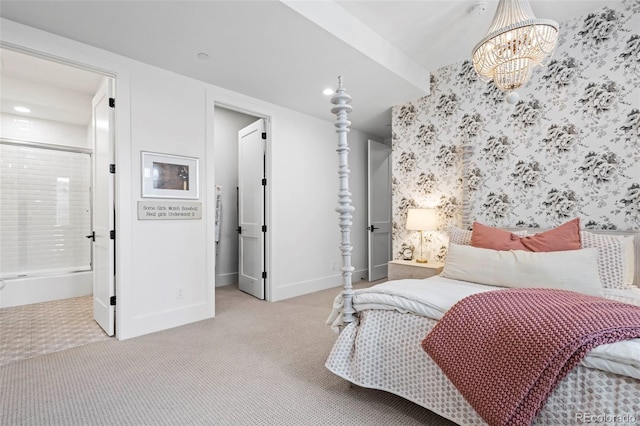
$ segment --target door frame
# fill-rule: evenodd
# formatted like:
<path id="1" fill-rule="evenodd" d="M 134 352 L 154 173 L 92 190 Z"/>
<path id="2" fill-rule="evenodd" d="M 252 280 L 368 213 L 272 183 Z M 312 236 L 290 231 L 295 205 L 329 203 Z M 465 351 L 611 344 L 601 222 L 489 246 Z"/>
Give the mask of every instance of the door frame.
<path id="1" fill-rule="evenodd" d="M 272 119 L 270 115 L 263 112 L 253 110 L 213 99 L 213 106 L 212 123 L 209 123 L 212 129 L 211 134 L 213 135 L 213 126 L 215 126 L 215 108 L 222 108 L 265 120 L 265 130 L 267 134 L 265 153 L 265 176 L 267 180 L 267 184 L 265 188 L 264 203 L 265 224 L 267 227 L 267 231 L 264 236 L 264 268 L 267 273 L 267 277 L 264 284 L 265 297 L 265 301 L 273 301 L 271 281 L 272 279 L 271 249 L 272 241 L 271 236 L 273 227 L 271 221 L 272 201 L 272 182 L 271 165 L 273 137 L 272 130 Z M 213 144 L 213 152 L 215 151 L 216 141 L 212 136 Z M 209 164 L 213 167 L 214 162 L 209 158 Z M 211 175 L 215 177 L 215 170 Z M 214 258 L 214 270 L 215 268 L 215 255 Z M 213 285 L 215 286 L 215 276 Z"/>
<path id="2" fill-rule="evenodd" d="M 114 161 L 118 166 L 118 172 L 114 177 L 113 193 L 114 207 L 114 228 L 118 229 L 120 234 L 123 228 L 130 231 L 132 218 L 121 215 L 121 211 L 130 207 L 131 202 L 124 202 L 130 195 L 131 190 L 127 184 L 120 185 L 118 175 L 127 176 L 131 173 L 131 160 L 128 153 L 130 146 L 130 118 L 129 73 L 128 69 L 120 64 L 99 58 L 93 55 L 62 47 L 46 44 L 44 51 L 41 42 L 25 39 L 18 34 L 19 43 L 4 40 L 0 40 L 0 46 L 5 49 L 97 74 L 112 80 L 114 98 L 119 99 L 118 108 L 114 112 L 114 123 L 120 123 L 114 129 L 113 143 Z M 129 249 L 119 243 L 119 238 L 115 239 L 112 253 L 113 263 L 119 272 L 114 278 L 115 292 L 117 303 L 115 315 L 114 336 L 119 340 L 126 338 L 127 323 L 125 306 L 127 300 L 121 286 L 122 270 L 131 275 L 130 253 Z M 8 29 L 6 39 L 17 36 Z M 36 43 L 39 47 L 26 47 L 30 43 Z M 105 66 L 97 65 L 99 62 Z"/>
<path id="3" fill-rule="evenodd" d="M 371 178 L 372 152 L 374 144 L 383 147 L 384 151 L 388 154 L 388 179 L 389 197 L 386 201 L 388 202 L 387 207 L 387 212 L 389 221 L 387 234 L 389 239 L 387 250 L 387 262 L 392 260 L 392 198 L 392 148 L 388 145 L 377 141 L 373 139 L 368 139 L 367 143 L 367 234 L 368 280 L 371 282 L 385 277 L 372 276 L 375 268 L 373 254 L 375 231 L 371 229 L 375 224 L 372 217 L 372 207 L 373 191 Z"/>

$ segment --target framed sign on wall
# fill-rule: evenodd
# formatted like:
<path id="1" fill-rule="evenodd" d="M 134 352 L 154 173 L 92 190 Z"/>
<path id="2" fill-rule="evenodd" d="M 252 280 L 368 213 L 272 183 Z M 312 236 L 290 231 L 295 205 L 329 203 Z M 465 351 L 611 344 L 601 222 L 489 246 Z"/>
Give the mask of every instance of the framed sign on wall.
<path id="1" fill-rule="evenodd" d="M 142 198 L 164 198 L 199 199 L 199 173 L 198 166 L 199 161 L 197 158 L 166 154 L 141 151 Z"/>

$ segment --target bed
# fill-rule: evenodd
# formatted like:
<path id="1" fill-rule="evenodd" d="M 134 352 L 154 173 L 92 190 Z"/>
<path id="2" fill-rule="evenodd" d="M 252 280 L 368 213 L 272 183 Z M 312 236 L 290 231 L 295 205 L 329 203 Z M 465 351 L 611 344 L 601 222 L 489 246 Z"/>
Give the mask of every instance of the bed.
<path id="1" fill-rule="evenodd" d="M 387 391 L 412 401 L 460 425 L 484 425 L 488 422 L 479 415 L 422 347 L 424 339 L 452 306 L 466 297 L 478 293 L 499 291 L 502 287 L 436 276 L 422 280 L 404 280 L 390 281 L 365 289 L 355 290 L 352 299 L 356 320 L 344 325 L 341 319 L 345 301 L 341 294 L 337 297 L 328 322 L 341 331 L 325 366 L 335 374 L 359 386 Z M 532 424 L 579 424 L 599 421 L 603 423 L 631 423 L 640 417 L 640 338 L 595 347 L 556 386 Z M 640 306 L 640 289 L 636 286 L 638 282 L 637 271 L 639 236 L 636 234 L 626 241 L 634 254 L 625 253 L 628 272 L 633 265 L 634 275 L 624 288 L 604 288 L 598 297 Z M 590 234 L 597 235 L 598 241 L 617 240 L 630 233 L 594 233 L 582 231 L 583 236 Z M 608 254 L 600 252 L 601 263 L 610 262 Z M 447 263 L 445 258 L 445 274 L 447 270 Z"/>
<path id="2" fill-rule="evenodd" d="M 442 275 L 420 280 L 392 280 L 366 289 L 353 290 L 351 283 L 350 232 L 352 210 L 348 182 L 347 143 L 349 98 L 339 78 L 339 87 L 332 99 L 337 120 L 340 187 L 338 212 L 340 216 L 343 283 L 343 290 L 336 298 L 328 322 L 339 334 L 325 365 L 331 372 L 358 386 L 387 391 L 414 402 L 460 425 L 511 424 L 561 425 L 594 423 L 605 424 L 634 424 L 640 421 L 640 320 L 638 314 L 640 303 L 640 233 L 636 231 L 599 231 L 580 229 L 578 218 L 570 223 L 579 230 L 570 237 L 561 232 L 552 240 L 538 239 L 532 253 L 508 246 L 505 250 L 477 247 L 471 244 L 472 231 L 453 227 L 449 229 L 450 244 Z M 540 341 L 532 347 L 546 349 L 544 327 L 558 328 L 554 321 L 567 323 L 574 313 L 585 317 L 580 321 L 609 321 L 609 313 L 622 309 L 627 321 L 607 328 L 607 340 L 591 334 L 587 343 L 569 357 L 571 361 L 562 365 L 528 417 L 494 418 L 487 414 L 486 407 L 478 407 L 476 395 L 462 394 L 460 389 L 467 391 L 465 380 L 451 373 L 450 353 L 437 353 L 437 346 L 465 347 L 450 330 L 455 330 L 475 344 L 475 333 L 491 335 L 495 329 L 480 325 L 482 316 L 469 317 L 483 302 L 508 297 L 527 297 L 518 308 L 525 308 L 532 299 L 569 298 L 580 303 L 568 309 L 566 319 L 561 308 L 553 307 L 559 318 L 550 315 L 550 323 L 538 328 Z M 500 393 L 500 386 L 525 374 L 529 356 L 525 353 L 511 375 L 491 377 L 481 376 L 475 383 L 497 382 L 490 391 Z M 491 229 L 491 232 L 505 232 L 509 244 L 532 240 L 554 230 L 520 230 L 516 235 L 507 230 Z M 547 253 L 544 246 L 550 240 L 573 243 L 572 247 Z M 472 377 L 475 365 L 487 365 L 482 357 L 473 358 L 474 350 L 465 350 Z M 518 327 L 526 325 L 527 315 L 514 312 L 506 320 L 518 317 Z M 461 314 L 459 307 L 470 305 L 472 309 Z M 497 399 L 492 407 L 499 407 L 503 402 Z M 590 311 L 581 312 L 581 306 L 589 306 Z M 458 328 L 446 328 L 457 321 Z M 492 233 L 488 241 L 496 241 Z"/>

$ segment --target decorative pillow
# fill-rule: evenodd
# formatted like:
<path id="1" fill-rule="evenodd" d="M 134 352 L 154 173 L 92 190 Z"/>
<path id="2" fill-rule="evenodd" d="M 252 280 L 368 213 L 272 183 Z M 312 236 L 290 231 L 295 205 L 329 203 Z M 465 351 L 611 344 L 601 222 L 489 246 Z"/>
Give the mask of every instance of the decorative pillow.
<path id="1" fill-rule="evenodd" d="M 633 236 L 628 237 L 617 235 L 599 234 L 586 231 L 582 231 L 581 235 L 584 248 L 596 248 L 599 254 L 598 263 L 599 275 L 604 288 L 619 289 L 627 289 L 633 287 L 633 280 L 635 269 L 635 256 L 633 242 Z"/>
<path id="2" fill-rule="evenodd" d="M 472 235 L 472 230 L 467 230 L 453 226 L 449 226 L 448 233 L 449 231 L 449 243 L 455 244 L 466 245 L 471 245 Z M 526 236 L 528 232 L 527 230 L 523 230 L 514 232 L 515 235 L 519 237 Z M 494 229 L 500 229 L 498 228 L 491 228 Z M 507 230 L 503 232 L 508 232 Z"/>
<path id="3" fill-rule="evenodd" d="M 545 252 L 531 252 L 519 250 L 501 251 L 454 244 L 450 244 L 448 253 L 445 259 L 442 277 L 496 286 L 516 288 L 554 288 L 574 291 L 594 295 L 602 295 L 602 286 L 598 272 L 598 250 L 594 248 L 567 251 Z"/>
<path id="4" fill-rule="evenodd" d="M 449 226 L 448 232 L 449 234 L 449 244 L 470 245 L 471 243 L 472 231 L 459 228 L 455 226 Z"/>
<path id="5" fill-rule="evenodd" d="M 522 250 L 536 252 L 544 252 L 576 250 L 581 248 L 580 229 L 580 220 L 577 218 L 548 231 L 541 232 L 531 236 L 519 237 L 515 234 L 502 230 L 474 222 L 471 243 L 472 246 L 497 250 Z"/>
<path id="6" fill-rule="evenodd" d="M 625 245 L 625 268 L 623 276 L 623 282 L 626 288 L 634 288 L 634 279 L 636 271 L 635 248 L 635 237 L 632 235 L 624 237 Z"/>
<path id="7" fill-rule="evenodd" d="M 521 243 L 521 238 L 517 235 L 509 231 L 485 225 L 474 221 L 471 239 L 471 245 L 475 247 L 499 250 L 526 250 Z"/>

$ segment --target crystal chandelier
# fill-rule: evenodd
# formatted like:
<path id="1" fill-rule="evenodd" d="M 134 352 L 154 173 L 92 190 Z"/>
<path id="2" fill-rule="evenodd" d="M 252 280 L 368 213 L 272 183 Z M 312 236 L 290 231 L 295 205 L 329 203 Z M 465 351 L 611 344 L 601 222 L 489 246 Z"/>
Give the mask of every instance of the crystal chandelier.
<path id="1" fill-rule="evenodd" d="M 556 46 L 558 35 L 558 25 L 555 21 L 536 18 L 527 0 L 500 0 L 497 10 L 487 34 L 473 49 L 472 58 L 474 67 L 481 79 L 486 82 L 493 80 L 499 89 L 506 92 L 512 92 L 507 95 L 507 101 L 512 102 L 517 101 L 518 97 L 513 91 L 522 86 L 529 80 L 533 65 L 544 65 L 546 60 L 550 58 Z"/>

